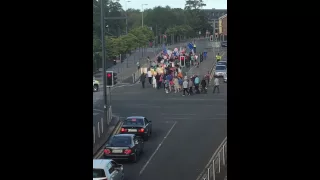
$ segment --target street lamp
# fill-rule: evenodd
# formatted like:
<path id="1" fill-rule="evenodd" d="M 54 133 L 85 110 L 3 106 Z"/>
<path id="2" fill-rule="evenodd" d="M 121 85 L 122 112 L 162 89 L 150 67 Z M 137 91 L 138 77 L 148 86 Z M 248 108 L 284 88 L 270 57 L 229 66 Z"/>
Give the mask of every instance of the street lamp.
<path id="1" fill-rule="evenodd" d="M 149 5 L 147 4 L 143 4 L 141 5 L 142 7 L 142 28 L 144 24 L 143 21 L 144 19 L 143 14 L 143 10 L 144 12 L 143 7 L 145 5 Z"/>
<path id="2" fill-rule="evenodd" d="M 103 89 L 104 107 L 104 119 L 107 118 L 107 96 L 106 79 L 106 60 L 105 55 L 106 57 L 105 39 L 104 39 L 105 34 L 105 30 L 104 15 L 105 17 L 104 7 L 105 3 L 104 5 L 105 0 L 100 0 L 101 4 L 101 11 L 100 18 L 101 36 L 102 54 L 102 63 L 103 73 L 102 71 L 103 79 Z"/>
<path id="3" fill-rule="evenodd" d="M 125 8 L 126 22 L 126 35 L 128 32 L 128 27 L 127 14 L 127 3 L 132 2 L 130 1 L 125 1 Z"/>

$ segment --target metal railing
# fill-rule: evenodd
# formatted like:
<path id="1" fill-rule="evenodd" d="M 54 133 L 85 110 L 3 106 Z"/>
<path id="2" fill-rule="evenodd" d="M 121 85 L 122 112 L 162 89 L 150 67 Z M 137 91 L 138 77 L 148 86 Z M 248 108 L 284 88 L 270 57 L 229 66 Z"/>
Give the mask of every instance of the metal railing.
<path id="1" fill-rule="evenodd" d="M 198 176 L 197 180 L 221 180 L 226 179 L 227 175 L 226 173 L 227 165 L 227 137 L 226 137 L 217 149 L 213 155 L 209 162 L 206 166 L 204 171 Z"/>
<path id="2" fill-rule="evenodd" d="M 95 154 L 104 144 L 107 141 L 108 137 L 104 134 L 106 134 L 109 127 L 109 125 L 112 119 L 112 107 L 110 106 L 107 111 L 107 119 L 103 118 L 99 119 L 101 120 L 99 121 L 93 125 L 93 154 Z"/>

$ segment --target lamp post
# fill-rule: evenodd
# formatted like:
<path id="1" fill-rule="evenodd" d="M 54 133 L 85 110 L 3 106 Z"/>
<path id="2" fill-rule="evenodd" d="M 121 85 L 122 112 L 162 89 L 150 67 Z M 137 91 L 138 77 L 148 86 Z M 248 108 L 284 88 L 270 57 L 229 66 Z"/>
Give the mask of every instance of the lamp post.
<path id="1" fill-rule="evenodd" d="M 142 11 L 141 9 L 142 13 L 142 27 L 144 26 L 143 19 L 144 21 L 143 13 L 144 9 L 143 11 L 143 6 L 145 5 L 149 5 L 147 4 L 143 4 L 141 5 L 142 7 Z"/>
<path id="2" fill-rule="evenodd" d="M 127 14 L 127 3 L 132 2 L 130 1 L 125 1 L 125 8 L 126 22 L 126 35 L 128 32 L 128 27 Z"/>
<path id="3" fill-rule="evenodd" d="M 104 7 L 104 0 L 100 0 L 101 6 L 101 13 L 100 17 L 101 19 L 100 23 L 101 31 L 101 36 L 102 54 L 102 65 L 103 70 L 102 74 L 103 78 L 103 89 L 104 107 L 104 118 L 107 118 L 107 96 L 106 79 L 106 59 L 105 55 L 106 51 L 105 44 L 105 31 L 104 14 L 105 16 Z"/>

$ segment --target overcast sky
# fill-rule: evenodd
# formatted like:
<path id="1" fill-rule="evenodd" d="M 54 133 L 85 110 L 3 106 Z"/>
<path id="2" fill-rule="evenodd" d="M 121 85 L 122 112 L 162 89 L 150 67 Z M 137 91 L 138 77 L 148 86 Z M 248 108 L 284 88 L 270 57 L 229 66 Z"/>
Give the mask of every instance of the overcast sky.
<path id="1" fill-rule="evenodd" d="M 185 0 L 130 0 L 130 2 L 125 2 L 129 0 L 120 0 L 120 2 L 123 8 L 125 9 L 132 8 L 137 9 L 141 9 L 141 5 L 143 4 L 147 4 L 149 5 L 144 5 L 144 9 L 151 8 L 158 6 L 163 6 L 163 7 L 168 5 L 169 6 L 172 8 L 184 8 L 185 4 Z M 211 8 L 220 9 L 227 9 L 227 0 L 204 0 L 204 2 L 206 5 L 207 6 L 202 8 L 204 9 L 213 9 Z"/>

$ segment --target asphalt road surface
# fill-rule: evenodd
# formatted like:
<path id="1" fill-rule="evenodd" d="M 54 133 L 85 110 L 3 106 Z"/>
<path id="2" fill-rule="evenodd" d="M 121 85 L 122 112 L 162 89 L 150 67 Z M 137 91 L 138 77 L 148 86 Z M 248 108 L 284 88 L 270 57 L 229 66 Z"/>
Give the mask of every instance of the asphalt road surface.
<path id="1" fill-rule="evenodd" d="M 220 94 L 212 94 L 212 88 L 208 89 L 208 94 L 201 94 L 183 97 L 181 92 L 176 94 L 172 93 L 166 94 L 163 89 L 158 90 L 153 89 L 151 85 L 147 84 L 145 89 L 141 89 L 141 84 L 136 84 L 129 87 L 120 87 L 115 91 L 112 92 L 112 105 L 114 114 L 124 118 L 128 116 L 137 115 L 145 116 L 153 122 L 153 133 L 151 139 L 145 143 L 144 153 L 137 163 L 120 162 L 124 164 L 126 180 L 175 180 L 179 179 L 188 180 L 195 180 L 201 172 L 216 149 L 227 135 L 227 84 L 221 83 Z M 203 70 L 198 72 L 204 73 L 206 68 L 199 66 Z"/>

